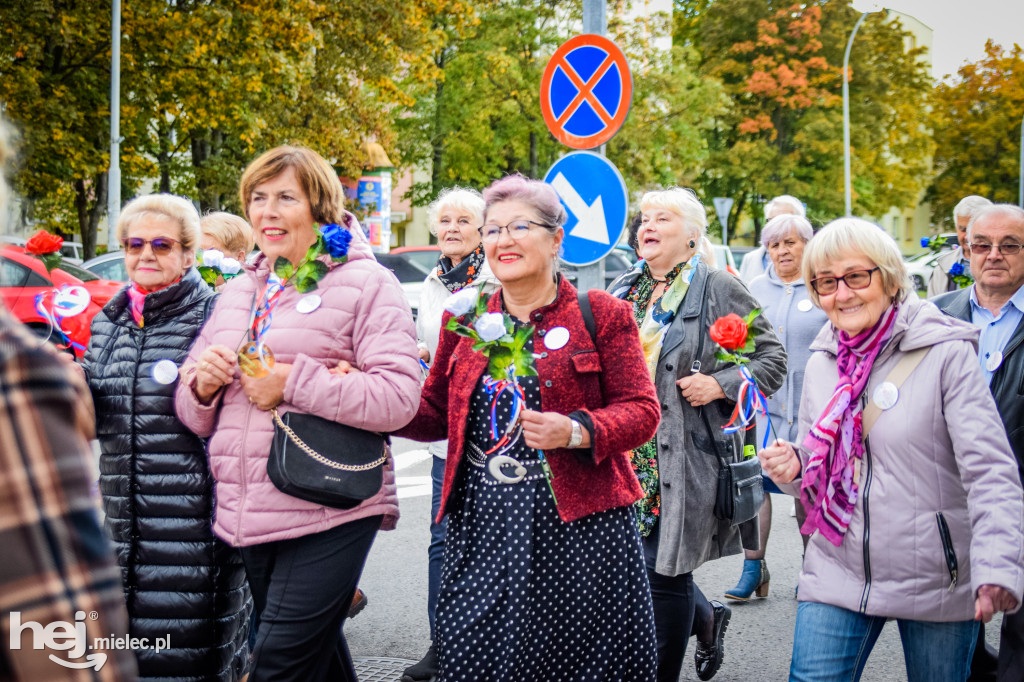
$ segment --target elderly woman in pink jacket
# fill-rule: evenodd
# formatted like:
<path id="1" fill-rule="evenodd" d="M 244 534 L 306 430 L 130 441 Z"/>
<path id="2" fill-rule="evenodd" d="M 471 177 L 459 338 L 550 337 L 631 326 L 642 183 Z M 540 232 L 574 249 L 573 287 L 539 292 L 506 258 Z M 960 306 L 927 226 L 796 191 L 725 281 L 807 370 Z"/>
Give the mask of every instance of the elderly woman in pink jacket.
<path id="1" fill-rule="evenodd" d="M 240 196 L 262 254 L 227 284 L 183 366 L 175 406 L 180 419 L 200 436 L 209 437 L 208 449 L 216 496 L 215 534 L 241 550 L 257 608 L 261 613 L 250 682 L 275 679 L 356 681 L 356 676 L 340 629 L 376 531 L 392 529 L 399 515 L 391 456 L 384 464 L 383 485 L 373 496 L 350 509 L 331 508 L 283 493 L 268 477 L 268 461 L 274 429 L 273 413 L 301 412 L 369 431 L 391 432 L 405 425 L 415 415 L 419 399 L 419 366 L 413 320 L 397 279 L 375 260 L 355 218 L 343 209 L 343 189 L 333 168 L 315 152 L 301 147 L 280 147 L 264 153 L 249 166 L 241 179 Z M 360 370 L 346 374 L 339 366 Z"/>
<path id="2" fill-rule="evenodd" d="M 764 468 L 776 483 L 801 498 L 808 515 L 802 532 L 811 534 L 801 574 L 790 679 L 795 681 L 858 680 L 877 637 L 888 619 L 897 620 L 909 682 L 961 682 L 968 677 L 978 621 L 988 621 L 996 611 L 1019 609 L 1024 583 L 1024 539 L 1021 483 L 1000 417 L 977 360 L 978 331 L 913 295 L 899 249 L 891 237 L 870 222 L 845 217 L 829 224 L 805 246 L 802 269 L 814 302 L 831 320 L 812 342 L 801 401 L 797 443 L 779 441 L 759 454 Z"/>

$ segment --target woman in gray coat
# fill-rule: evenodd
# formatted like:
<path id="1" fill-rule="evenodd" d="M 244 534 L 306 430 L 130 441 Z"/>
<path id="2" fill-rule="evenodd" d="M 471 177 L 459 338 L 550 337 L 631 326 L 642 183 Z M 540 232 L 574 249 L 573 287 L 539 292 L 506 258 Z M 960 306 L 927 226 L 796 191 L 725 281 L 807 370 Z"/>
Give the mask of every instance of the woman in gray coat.
<path id="1" fill-rule="evenodd" d="M 781 441 L 759 453 L 763 466 L 776 483 L 802 499 L 809 516 L 803 530 L 811 534 L 801 576 L 790 680 L 858 680 L 876 639 L 889 618 L 898 622 L 909 682 L 953 682 L 967 679 L 979 621 L 989 621 L 997 611 L 1018 609 L 1024 584 L 1024 503 L 1015 460 L 977 358 L 977 329 L 950 317 L 913 295 L 899 249 L 890 236 L 867 221 L 844 217 L 826 226 L 807 246 L 802 270 L 812 289 L 812 299 L 831 319 L 814 341 L 802 397 L 796 443 Z"/>
<path id="2" fill-rule="evenodd" d="M 718 602 L 709 602 L 693 583 L 692 572 L 704 562 L 741 551 L 741 531 L 748 546 L 757 547 L 757 523 L 753 520 L 737 527 L 718 520 L 713 513 L 719 462 L 699 412 L 706 413 L 720 452 L 740 457 L 743 434 L 727 435 L 721 429 L 729 421 L 741 380 L 736 367 L 716 360 L 717 345 L 709 338 L 708 327 L 718 318 L 734 312 L 742 317 L 759 306 L 741 282 L 726 271 L 708 268 L 696 251 L 706 229 L 706 210 L 691 190 L 672 189 L 647 193 L 641 200 L 642 221 L 637 235 L 642 260 L 610 286 L 611 293 L 632 303 L 648 365 L 655 382 L 663 415 L 656 437 L 633 452 L 632 460 L 646 497 L 637 504 L 637 518 L 643 539 L 654 605 L 658 652 L 658 681 L 678 679 L 690 633 L 697 634 L 696 668 L 700 679 L 710 679 L 721 665 L 723 635 L 730 611 Z M 769 322 L 761 315 L 752 323 L 758 332 L 748 368 L 764 393 L 775 392 L 785 377 L 786 355 Z"/>

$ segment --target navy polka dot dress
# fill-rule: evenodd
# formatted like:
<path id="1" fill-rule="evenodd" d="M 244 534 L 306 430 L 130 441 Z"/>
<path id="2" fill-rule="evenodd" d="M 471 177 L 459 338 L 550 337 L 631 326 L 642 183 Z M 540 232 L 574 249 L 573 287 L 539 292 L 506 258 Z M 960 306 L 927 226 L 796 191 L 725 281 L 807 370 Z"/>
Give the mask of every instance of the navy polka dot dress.
<path id="1" fill-rule="evenodd" d="M 502 682 L 626 682 L 655 680 L 657 663 L 653 611 L 639 536 L 631 507 L 614 508 L 568 523 L 560 519 L 550 490 L 537 465 L 538 451 L 527 447 L 521 438 L 505 454 L 529 465 L 527 479 L 517 484 L 497 484 L 484 467 L 477 467 L 464 456 L 455 489 L 457 508 L 449 516 L 436 623 L 441 681 Z M 483 452 L 495 445 L 490 428 L 491 399 L 482 379 L 471 399 L 466 438 Z M 538 377 L 522 378 L 527 408 L 541 410 Z M 512 400 L 505 392 L 498 404 L 499 426 L 509 423 Z"/>

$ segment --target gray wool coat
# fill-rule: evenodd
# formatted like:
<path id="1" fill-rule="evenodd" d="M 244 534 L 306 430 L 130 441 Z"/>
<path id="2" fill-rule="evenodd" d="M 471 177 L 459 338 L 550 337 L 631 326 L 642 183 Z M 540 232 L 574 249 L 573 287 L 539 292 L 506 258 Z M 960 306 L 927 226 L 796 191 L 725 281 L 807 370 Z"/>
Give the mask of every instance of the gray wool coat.
<path id="1" fill-rule="evenodd" d="M 759 305 L 744 284 L 725 270 L 711 269 L 700 263 L 663 343 L 655 377 L 662 415 L 657 435 L 661 507 L 659 526 L 659 546 L 655 570 L 662 575 L 674 576 L 691 572 L 707 561 L 738 553 L 744 548 L 757 549 L 757 519 L 735 526 L 718 520 L 713 514 L 719 465 L 698 410 L 685 401 L 675 381 L 690 374 L 694 360 L 700 359 L 700 371 L 715 378 L 727 396 L 704 407 L 721 453 L 731 453 L 739 462 L 744 441 L 753 442 L 754 431 L 731 435 L 723 434 L 722 427 L 729 421 L 741 380 L 735 365 L 722 363 L 714 357 L 718 347 L 709 337 L 707 329 L 717 318 L 733 313 L 744 316 Z M 758 332 L 749 370 L 763 392 L 769 395 L 779 389 L 786 376 L 787 356 L 770 323 L 760 314 L 752 324 Z M 618 279 L 608 290 L 623 299 L 641 272 L 636 266 Z M 705 329 L 698 329 L 702 303 L 707 307 Z M 700 335 L 706 336 L 700 358 L 696 358 Z"/>

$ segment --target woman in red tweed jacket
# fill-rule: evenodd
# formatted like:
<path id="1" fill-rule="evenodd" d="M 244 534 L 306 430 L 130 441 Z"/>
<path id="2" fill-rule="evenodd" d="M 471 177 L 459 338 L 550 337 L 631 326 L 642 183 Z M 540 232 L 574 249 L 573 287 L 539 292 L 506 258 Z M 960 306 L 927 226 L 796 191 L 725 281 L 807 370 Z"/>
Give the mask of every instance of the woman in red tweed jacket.
<path id="1" fill-rule="evenodd" d="M 538 376 L 520 378 L 525 398 L 521 437 L 499 451 L 490 422 L 496 415 L 500 433 L 514 412 L 501 392 L 496 400 L 484 381 L 488 362 L 469 339 L 443 330 L 416 418 L 397 434 L 422 441 L 450 440 L 441 509 L 449 523 L 436 621 L 441 680 L 654 680 L 656 664 L 653 611 L 631 504 L 643 495 L 626 454 L 656 432 L 660 411 L 630 308 L 602 291 L 591 292 L 590 301 L 596 324 L 596 344 L 586 327 L 575 288 L 555 272 L 566 213 L 553 190 L 544 183 L 514 176 L 495 182 L 484 194 L 487 205 L 482 233 L 487 259 L 502 288 L 489 299 L 488 311 L 508 313 L 516 323 L 535 327 L 530 344 Z M 516 460 L 503 468 L 493 460 L 501 455 Z M 540 450 L 550 464 L 550 482 L 544 474 Z"/>

